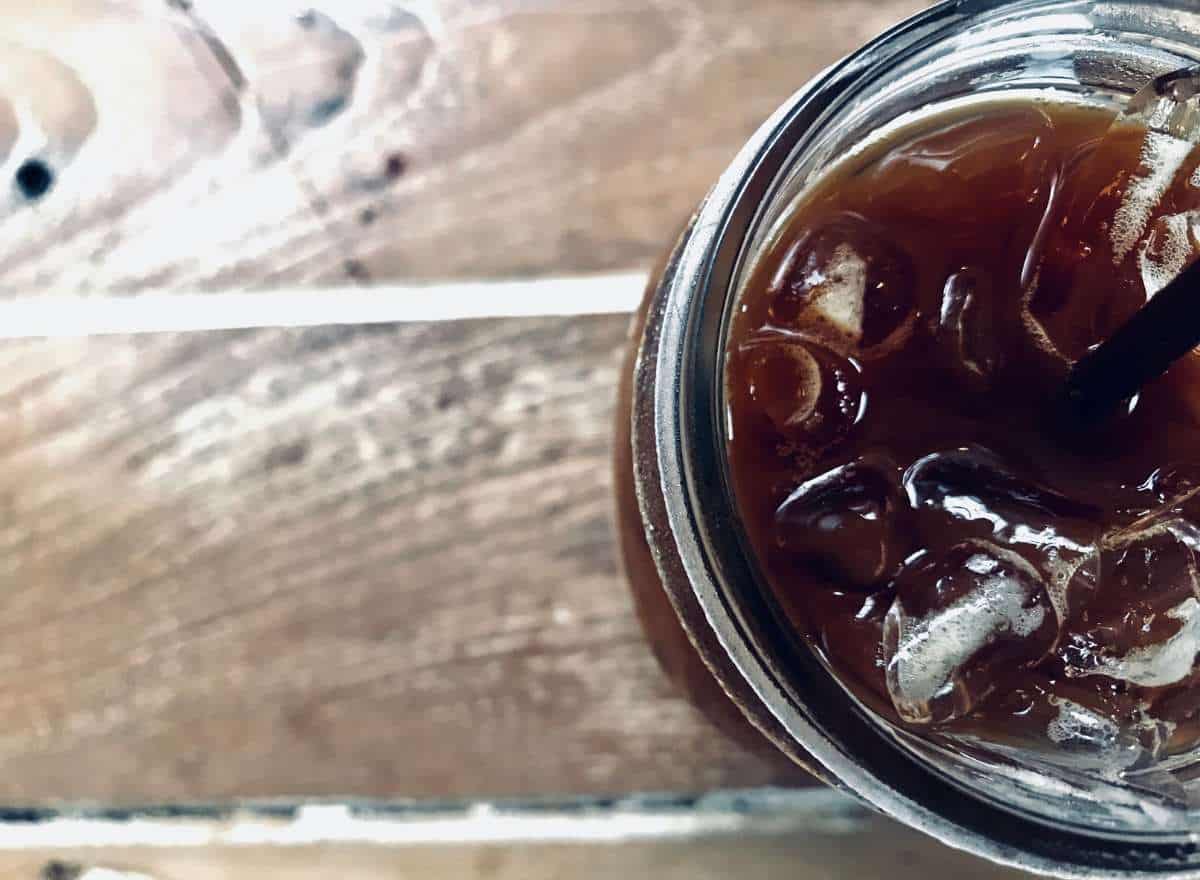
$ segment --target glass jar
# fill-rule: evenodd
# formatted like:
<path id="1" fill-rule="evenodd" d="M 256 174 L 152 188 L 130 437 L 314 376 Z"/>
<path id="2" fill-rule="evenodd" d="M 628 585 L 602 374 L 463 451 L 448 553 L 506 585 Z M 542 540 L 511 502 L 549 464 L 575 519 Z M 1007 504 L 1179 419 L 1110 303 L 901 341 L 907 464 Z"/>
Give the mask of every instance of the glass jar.
<path id="1" fill-rule="evenodd" d="M 638 320 L 618 416 L 617 456 L 618 513 L 626 567 L 650 637 L 671 673 L 723 727 L 770 742 L 777 751 L 902 821 L 956 847 L 1023 869 L 1070 877 L 1200 876 L 1200 806 L 1200 790 L 1171 804 L 1118 783 L 1056 776 L 1053 771 L 1012 760 L 991 762 L 941 749 L 890 726 L 858 704 L 814 654 L 793 636 L 762 579 L 738 524 L 726 471 L 723 373 L 724 345 L 732 309 L 751 271 L 801 193 L 839 157 L 880 133 L 954 102 L 1027 95 L 1115 106 L 1156 75 L 1200 62 L 1200 5 L 1193 2 L 1069 2 L 1050 0 L 962 0 L 940 4 L 901 24 L 823 74 L 787 102 L 760 128 L 705 198 L 653 281 Z"/>

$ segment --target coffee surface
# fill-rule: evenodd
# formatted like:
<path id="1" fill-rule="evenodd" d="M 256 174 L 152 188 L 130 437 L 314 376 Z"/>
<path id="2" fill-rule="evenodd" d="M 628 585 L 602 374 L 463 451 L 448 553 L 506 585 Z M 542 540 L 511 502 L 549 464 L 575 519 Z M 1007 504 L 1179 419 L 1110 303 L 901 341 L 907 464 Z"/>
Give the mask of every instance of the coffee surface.
<path id="1" fill-rule="evenodd" d="M 923 735 L 1026 749 L 1106 774 L 1142 768 L 1200 745 L 1200 359 L 1194 353 L 1148 387 L 1109 423 L 1083 436 L 1065 437 L 1050 429 L 1053 394 L 1073 362 L 1114 330 L 1196 256 L 1200 155 L 1187 143 L 1102 108 L 1014 99 L 937 113 L 840 163 L 807 191 L 746 285 L 731 328 L 726 369 L 730 474 L 738 511 L 766 579 L 792 624 L 856 696 L 884 718 Z"/>

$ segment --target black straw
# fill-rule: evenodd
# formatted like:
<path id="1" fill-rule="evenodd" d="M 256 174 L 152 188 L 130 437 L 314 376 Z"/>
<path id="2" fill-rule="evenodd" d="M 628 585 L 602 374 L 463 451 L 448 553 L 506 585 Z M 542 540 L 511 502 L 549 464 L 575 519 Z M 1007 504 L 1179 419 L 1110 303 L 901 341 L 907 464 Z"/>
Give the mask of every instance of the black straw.
<path id="1" fill-rule="evenodd" d="M 1200 261 L 1188 268 L 1154 296 L 1127 322 L 1106 340 L 1083 357 L 1072 368 L 1057 398 L 1058 417 L 1067 426 L 1081 428 L 1096 426 L 1110 416 L 1122 403 L 1135 395 L 1146 384 L 1164 374 L 1172 364 L 1200 344 Z"/>

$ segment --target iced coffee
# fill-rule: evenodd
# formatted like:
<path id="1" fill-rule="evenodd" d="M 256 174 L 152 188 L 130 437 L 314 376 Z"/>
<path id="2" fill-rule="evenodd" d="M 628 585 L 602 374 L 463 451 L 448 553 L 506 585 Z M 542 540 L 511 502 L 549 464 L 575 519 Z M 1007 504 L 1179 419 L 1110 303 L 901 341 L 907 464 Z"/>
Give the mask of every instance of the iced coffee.
<path id="1" fill-rule="evenodd" d="M 901 729 L 962 749 L 1013 750 L 1059 766 L 1110 777 L 1160 767 L 1193 754 L 1200 741 L 1200 359 L 1190 354 L 1102 423 L 1071 435 L 1054 426 L 1055 395 L 1071 368 L 1200 255 L 1200 152 L 1191 95 L 1166 78 L 1120 111 L 1090 104 L 996 97 L 923 116 L 841 160 L 805 191 L 742 292 L 727 342 L 728 470 L 742 525 L 765 580 L 791 626 L 864 706 Z"/>

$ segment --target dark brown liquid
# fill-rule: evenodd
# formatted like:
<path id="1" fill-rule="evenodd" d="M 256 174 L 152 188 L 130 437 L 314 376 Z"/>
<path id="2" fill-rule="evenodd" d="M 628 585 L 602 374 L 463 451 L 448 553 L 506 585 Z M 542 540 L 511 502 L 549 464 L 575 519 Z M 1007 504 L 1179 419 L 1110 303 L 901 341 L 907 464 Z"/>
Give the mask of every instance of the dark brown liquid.
<path id="1" fill-rule="evenodd" d="M 937 115 L 845 163 L 811 189 L 749 283 L 731 332 L 727 368 L 731 476 L 740 514 L 768 581 L 795 626 L 862 701 L 892 721 L 926 734 L 1069 753 L 1080 767 L 1124 771 L 1200 744 L 1200 495 L 1200 358 L 1188 356 L 1103 429 L 1066 441 L 1048 429 L 1050 397 L 1072 362 L 1115 329 L 1194 256 L 1186 211 L 1200 208 L 1200 190 L 1189 182 L 1199 158 L 1095 107 L 1008 102 Z"/>

